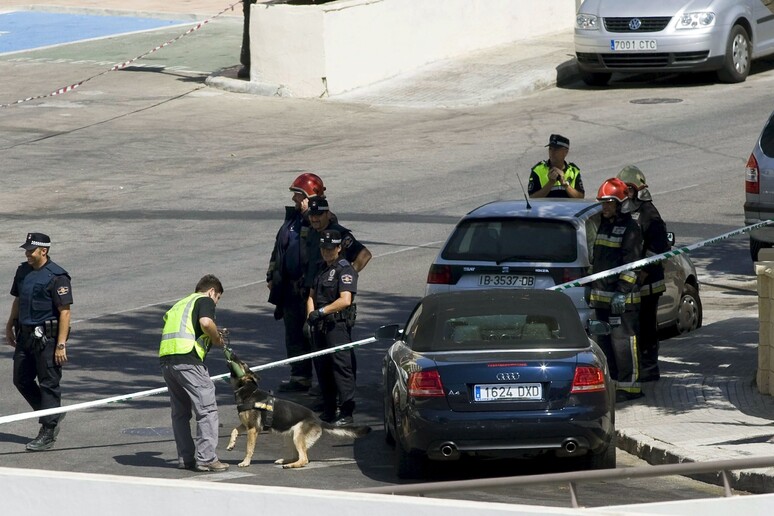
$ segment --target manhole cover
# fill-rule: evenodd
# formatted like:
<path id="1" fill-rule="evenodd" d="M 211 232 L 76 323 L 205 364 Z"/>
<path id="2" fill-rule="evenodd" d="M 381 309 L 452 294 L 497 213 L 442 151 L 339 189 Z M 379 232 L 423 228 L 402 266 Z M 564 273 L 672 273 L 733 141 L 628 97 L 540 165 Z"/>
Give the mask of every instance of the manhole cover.
<path id="1" fill-rule="evenodd" d="M 123 430 L 122 433 L 125 434 L 137 436 L 168 436 L 173 435 L 172 427 L 145 427 L 143 428 L 128 428 Z"/>
<path id="2" fill-rule="evenodd" d="M 630 103 L 639 104 L 664 104 L 679 103 L 683 101 L 683 99 L 671 98 L 646 98 L 642 99 L 635 99 L 630 101 Z"/>

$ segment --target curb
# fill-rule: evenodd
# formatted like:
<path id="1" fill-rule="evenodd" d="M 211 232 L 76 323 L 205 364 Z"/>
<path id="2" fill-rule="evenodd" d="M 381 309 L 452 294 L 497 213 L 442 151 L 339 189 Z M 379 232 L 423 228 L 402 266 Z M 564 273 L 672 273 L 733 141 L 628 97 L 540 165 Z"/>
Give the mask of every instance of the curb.
<path id="1" fill-rule="evenodd" d="M 650 443 L 651 439 L 640 434 L 640 440 L 616 430 L 617 438 L 617 447 L 622 450 L 638 457 L 653 465 L 668 464 L 691 463 L 695 461 L 681 455 L 666 450 Z M 762 494 L 774 492 L 774 478 L 757 470 L 745 470 L 743 471 L 727 471 L 727 477 L 730 488 L 751 493 Z M 695 480 L 719 486 L 725 486 L 724 478 L 721 472 L 685 475 Z"/>

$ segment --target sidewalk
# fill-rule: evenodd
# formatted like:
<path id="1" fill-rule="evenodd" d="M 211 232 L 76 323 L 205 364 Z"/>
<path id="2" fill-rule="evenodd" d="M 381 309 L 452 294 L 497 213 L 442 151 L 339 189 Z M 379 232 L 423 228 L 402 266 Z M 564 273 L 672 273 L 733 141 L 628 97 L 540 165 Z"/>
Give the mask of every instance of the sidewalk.
<path id="1" fill-rule="evenodd" d="M 705 305 L 715 305 L 705 316 L 703 326 L 697 331 L 661 342 L 660 353 L 661 381 L 643 384 L 645 398 L 617 405 L 617 428 L 619 435 L 619 447 L 654 464 L 742 459 L 753 457 L 774 456 L 774 397 L 760 394 L 755 385 L 757 365 L 758 323 L 755 284 L 751 281 L 749 301 L 733 310 L 717 310 L 723 304 L 724 288 L 702 283 L 701 296 Z M 753 492 L 774 492 L 774 468 L 733 472 L 732 488 Z M 722 478 L 702 476 L 701 480 L 722 484 Z"/>
<path id="2" fill-rule="evenodd" d="M 727 308 L 723 285 L 712 285 L 712 278 L 704 278 L 700 293 L 705 305 L 713 307 L 705 313 L 704 326 L 696 332 L 664 341 L 661 346 L 661 381 L 644 384 L 645 398 L 617 405 L 617 426 L 621 448 L 654 464 L 774 456 L 774 397 L 759 394 L 754 384 L 757 362 L 758 322 L 754 280 L 748 285 L 749 291 L 741 306 L 736 292 L 733 310 Z M 544 38 L 502 46 L 458 59 L 434 63 L 414 72 L 328 99 L 337 102 L 354 102 L 372 105 L 420 108 L 470 107 L 504 102 L 578 77 L 572 57 L 572 34 L 568 32 Z M 135 12 L 202 15 L 202 19 L 219 13 L 234 2 L 211 0 L 181 0 L 174 2 L 155 0 L 136 0 L 129 4 L 115 0 L 19 0 L 19 5 L 34 6 L 54 5 L 62 7 L 127 12 L 127 5 Z M 733 488 L 755 492 L 774 492 L 774 468 L 734 472 Z M 236 68 L 207 82 L 228 90 L 272 95 L 277 94 L 277 87 L 236 80 Z M 241 16 L 241 5 L 236 4 L 233 16 Z M 234 65 L 238 65 L 238 56 L 234 56 Z"/>

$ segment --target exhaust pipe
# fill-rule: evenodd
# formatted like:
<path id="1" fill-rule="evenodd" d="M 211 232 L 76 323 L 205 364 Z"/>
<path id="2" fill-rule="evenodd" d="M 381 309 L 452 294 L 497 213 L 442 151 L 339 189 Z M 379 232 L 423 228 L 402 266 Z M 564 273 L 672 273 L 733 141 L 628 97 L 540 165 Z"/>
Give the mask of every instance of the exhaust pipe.
<path id="1" fill-rule="evenodd" d="M 443 457 L 448 458 L 458 454 L 459 453 L 456 446 L 453 442 L 443 443 L 440 447 L 440 452 Z"/>
<path id="2" fill-rule="evenodd" d="M 563 443 L 562 447 L 564 451 L 568 454 L 572 454 L 576 452 L 578 448 L 578 444 L 576 440 L 572 439 L 568 439 Z"/>

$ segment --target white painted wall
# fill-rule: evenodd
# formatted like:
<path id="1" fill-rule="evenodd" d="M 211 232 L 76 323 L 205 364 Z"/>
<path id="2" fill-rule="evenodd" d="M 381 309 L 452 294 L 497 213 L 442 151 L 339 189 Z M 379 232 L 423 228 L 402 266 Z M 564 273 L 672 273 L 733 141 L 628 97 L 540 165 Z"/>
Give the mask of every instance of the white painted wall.
<path id="1" fill-rule="evenodd" d="M 624 516 L 669 515 L 692 516 L 725 516 L 729 514 L 769 515 L 774 502 L 774 494 L 694 500 L 584 509 L 560 508 L 415 497 L 234 484 L 206 481 L 229 473 L 191 476 L 200 480 L 175 480 L 4 468 L 0 468 L 0 487 L 3 515 L 37 515 L 54 513 L 58 516 L 173 516 L 255 514 L 261 516 L 388 516 L 405 515 L 428 516 L 545 516 L 549 515 Z"/>
<path id="2" fill-rule="evenodd" d="M 339 93 L 385 79 L 417 68 L 427 63 L 510 42 L 568 30 L 573 26 L 576 0 L 339 0 L 320 5 L 254 4 L 251 13 L 251 80 L 285 86 L 293 96 L 314 97 Z"/>

